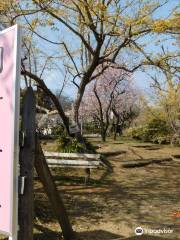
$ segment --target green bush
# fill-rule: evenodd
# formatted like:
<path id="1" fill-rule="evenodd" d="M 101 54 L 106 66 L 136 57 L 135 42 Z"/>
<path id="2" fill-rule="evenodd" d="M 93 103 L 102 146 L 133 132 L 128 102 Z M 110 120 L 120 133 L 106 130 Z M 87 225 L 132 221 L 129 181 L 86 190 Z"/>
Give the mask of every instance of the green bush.
<path id="1" fill-rule="evenodd" d="M 54 134 L 58 136 L 63 135 L 65 135 L 66 134 L 65 129 L 63 125 L 59 124 L 59 125 L 53 128 Z"/>
<path id="2" fill-rule="evenodd" d="M 148 135 L 146 126 L 141 126 L 137 127 L 129 128 L 127 131 L 127 136 L 130 137 L 131 137 L 138 140 L 148 141 L 149 138 Z"/>
<path id="3" fill-rule="evenodd" d="M 129 129 L 128 128 L 127 135 L 135 139 L 140 140 L 147 142 L 159 143 L 160 144 L 170 143 L 172 135 L 170 127 L 169 127 L 165 121 L 153 118 L 146 124 L 138 127 L 134 127 Z"/>
<path id="4" fill-rule="evenodd" d="M 62 152 L 71 153 L 77 153 L 84 152 L 85 150 L 85 145 L 78 142 L 76 138 L 72 138 L 72 139 L 65 136 L 60 136 L 57 141 L 58 149 L 58 151 Z"/>
<path id="5" fill-rule="evenodd" d="M 94 122 L 84 123 L 83 126 L 83 133 L 86 134 L 92 134 L 93 133 L 100 134 L 101 130 L 101 128 L 99 126 L 98 122 L 92 121 Z"/>
<path id="6" fill-rule="evenodd" d="M 93 145 L 88 141 L 85 139 L 84 138 L 84 143 L 79 143 L 77 139 L 75 138 L 70 138 L 63 134 L 61 135 L 59 135 L 57 142 L 57 150 L 61 152 L 72 153 L 84 153 L 82 152 L 89 153 L 96 153 L 96 149 L 94 145 Z"/>

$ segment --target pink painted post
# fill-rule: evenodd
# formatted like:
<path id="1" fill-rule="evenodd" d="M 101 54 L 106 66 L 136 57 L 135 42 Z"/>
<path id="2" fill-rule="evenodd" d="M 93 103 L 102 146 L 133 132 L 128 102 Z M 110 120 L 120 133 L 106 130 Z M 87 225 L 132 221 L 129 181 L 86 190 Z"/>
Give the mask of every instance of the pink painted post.
<path id="1" fill-rule="evenodd" d="M 19 96 L 20 68 L 20 59 L 19 48 L 20 44 L 19 31 L 17 26 L 13 26 L 0 33 L 0 231 L 10 236 L 10 239 L 17 240 L 18 222 L 18 166 L 19 144 Z"/>

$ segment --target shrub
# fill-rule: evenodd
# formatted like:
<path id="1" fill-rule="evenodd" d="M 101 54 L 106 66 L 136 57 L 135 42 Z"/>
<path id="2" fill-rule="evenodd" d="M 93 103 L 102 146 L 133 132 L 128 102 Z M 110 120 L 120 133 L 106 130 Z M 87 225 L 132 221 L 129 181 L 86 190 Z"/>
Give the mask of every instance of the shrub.
<path id="1" fill-rule="evenodd" d="M 84 143 L 79 143 L 77 139 L 75 138 L 70 138 L 63 134 L 59 136 L 57 142 L 57 150 L 61 152 L 72 153 L 80 153 L 84 152 L 89 153 L 95 153 L 96 151 L 95 147 L 89 142 L 85 139 L 84 138 Z"/>
<path id="2" fill-rule="evenodd" d="M 64 126 L 61 124 L 59 124 L 59 125 L 53 128 L 53 131 L 55 135 L 60 136 L 61 135 L 65 135 L 66 132 Z"/>
<path id="3" fill-rule="evenodd" d="M 164 143 L 170 143 L 172 135 L 170 127 L 167 124 L 164 120 L 153 118 L 154 119 L 150 119 L 148 123 L 144 125 L 138 127 L 134 127 L 129 129 L 128 128 L 127 135 L 135 139 L 145 141 L 145 142 L 147 141 L 161 144 Z"/>
<path id="4" fill-rule="evenodd" d="M 62 152 L 73 153 L 84 152 L 85 150 L 85 145 L 78 142 L 77 139 L 73 138 L 72 139 L 65 136 L 60 135 L 62 136 L 58 137 L 57 144 L 58 142 L 58 151 Z"/>

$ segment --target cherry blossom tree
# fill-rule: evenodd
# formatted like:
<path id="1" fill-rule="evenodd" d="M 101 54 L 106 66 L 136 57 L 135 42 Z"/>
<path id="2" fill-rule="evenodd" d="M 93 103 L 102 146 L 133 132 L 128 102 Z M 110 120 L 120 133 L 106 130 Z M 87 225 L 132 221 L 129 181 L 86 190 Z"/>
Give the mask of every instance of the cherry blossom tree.
<path id="1" fill-rule="evenodd" d="M 135 117 L 137 117 L 137 116 L 139 112 L 139 99 L 140 93 L 132 86 L 132 82 L 129 81 L 126 87 L 126 90 L 123 95 L 118 96 L 118 98 L 114 99 L 112 106 L 113 122 L 113 128 L 114 136 L 114 140 L 116 140 L 117 134 L 122 134 L 122 130 L 126 127 L 129 127 Z"/>
<path id="2" fill-rule="evenodd" d="M 112 69 L 108 69 L 93 82 L 89 86 L 86 91 L 83 98 L 80 109 L 80 116 L 87 121 L 91 122 L 95 120 L 99 123 L 101 133 L 102 141 L 106 141 L 106 138 L 111 122 L 113 116 L 116 119 L 115 130 L 115 135 L 117 132 L 117 125 L 124 122 L 132 117 L 133 107 L 135 105 L 136 95 L 133 89 L 132 84 L 132 75 L 122 70 Z"/>

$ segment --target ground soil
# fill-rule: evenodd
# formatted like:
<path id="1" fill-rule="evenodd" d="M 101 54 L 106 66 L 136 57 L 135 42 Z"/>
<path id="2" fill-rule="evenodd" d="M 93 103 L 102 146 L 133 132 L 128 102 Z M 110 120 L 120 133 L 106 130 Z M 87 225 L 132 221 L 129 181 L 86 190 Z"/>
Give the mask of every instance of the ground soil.
<path id="1" fill-rule="evenodd" d="M 91 139 L 91 142 L 98 147 L 97 151 L 103 154 L 106 163 L 112 167 L 112 171 L 108 168 L 92 170 L 91 179 L 88 185 L 84 185 L 84 170 L 61 169 L 52 170 L 56 184 L 67 208 L 70 219 L 79 239 L 86 240 L 98 240 L 141 239 L 147 240 L 156 239 L 171 239 L 176 240 L 180 239 L 180 218 L 178 212 L 180 212 L 180 159 L 176 158 L 171 161 L 150 164 L 145 166 L 130 168 L 124 168 L 122 163 L 128 163 L 132 161 L 140 162 L 150 158 L 162 158 L 180 154 L 180 148 L 162 145 L 153 146 L 151 144 L 120 140 L 118 141 L 109 140 L 105 143 L 100 142 L 100 139 Z M 61 239 L 61 232 L 48 200 L 39 181 L 35 180 L 35 217 L 34 240 L 56 240 Z M 140 225 L 143 229 L 169 229 L 174 232 L 170 234 L 145 234 L 140 237 L 135 235 L 134 229 Z M 55 143 L 49 142 L 42 146 L 47 151 L 51 151 L 55 149 Z"/>

